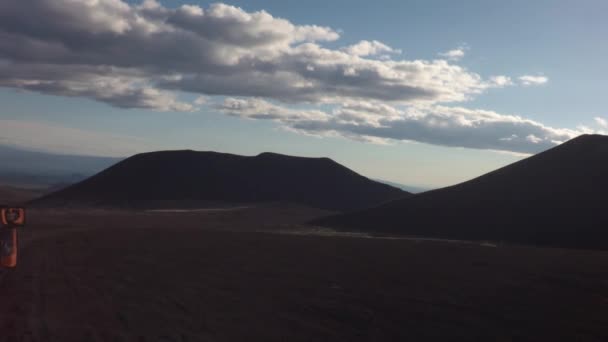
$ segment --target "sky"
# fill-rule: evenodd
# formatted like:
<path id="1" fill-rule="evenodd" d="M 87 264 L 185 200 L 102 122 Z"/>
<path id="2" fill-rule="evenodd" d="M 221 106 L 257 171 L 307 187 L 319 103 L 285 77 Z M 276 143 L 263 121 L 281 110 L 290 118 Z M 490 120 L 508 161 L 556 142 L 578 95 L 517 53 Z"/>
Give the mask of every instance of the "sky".
<path id="1" fill-rule="evenodd" d="M 127 156 L 140 152 L 171 149 L 210 150 L 249 155 L 267 151 L 311 157 L 327 156 L 369 177 L 422 187 L 440 187 L 464 181 L 544 150 L 584 133 L 604 133 L 608 128 L 608 98 L 603 93 L 608 87 L 607 43 L 608 29 L 603 17 L 608 10 L 606 1 L 342 1 L 203 1 L 35 0 L 0 2 L 0 144 L 58 153 L 112 156 Z"/>

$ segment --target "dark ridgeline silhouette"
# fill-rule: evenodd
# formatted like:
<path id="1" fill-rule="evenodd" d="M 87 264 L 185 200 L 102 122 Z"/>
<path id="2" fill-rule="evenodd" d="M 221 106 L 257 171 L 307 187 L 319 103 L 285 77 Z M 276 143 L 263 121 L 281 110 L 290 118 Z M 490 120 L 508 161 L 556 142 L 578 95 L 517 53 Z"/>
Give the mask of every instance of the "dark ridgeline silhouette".
<path id="1" fill-rule="evenodd" d="M 327 158 L 309 158 L 288 156 L 272 153 L 265 153 L 252 157 L 212 152 L 198 152 L 186 150 L 157 152 L 140 154 L 127 159 L 82 182 L 30 203 L 35 206 L 95 206 L 152 208 L 157 207 L 183 207 L 200 205 L 205 202 L 249 203 L 254 202 L 290 202 L 324 209 L 342 211 L 360 209 L 398 198 L 406 197 L 410 194 L 394 187 L 370 180 Z"/>
<path id="2" fill-rule="evenodd" d="M 584 135 L 546 151 L 461 184 L 416 195 L 350 214 L 332 216 L 314 221 L 313 224 L 350 230 L 454 239 L 489 240 L 517 243 L 584 248 L 608 248 L 608 136 Z"/>

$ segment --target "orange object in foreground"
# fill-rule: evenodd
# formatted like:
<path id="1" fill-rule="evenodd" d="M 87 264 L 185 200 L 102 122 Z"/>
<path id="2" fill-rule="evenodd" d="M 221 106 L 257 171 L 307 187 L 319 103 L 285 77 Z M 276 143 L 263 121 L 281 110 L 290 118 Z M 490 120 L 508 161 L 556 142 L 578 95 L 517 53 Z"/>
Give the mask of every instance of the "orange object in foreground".
<path id="1" fill-rule="evenodd" d="M 12 227 L 20 227 L 25 225 L 25 208 L 16 208 L 6 207 L 4 208 L 0 208 L 0 221 L 1 225 Z"/>
<path id="2" fill-rule="evenodd" d="M 17 228 L 25 226 L 25 209 L 18 207 L 0 207 L 0 267 L 14 268 L 17 264 L 18 243 Z"/>
<path id="3" fill-rule="evenodd" d="M 4 228 L 0 228 L 0 267 L 5 267 L 12 268 L 16 267 L 17 263 L 18 240 L 17 239 L 17 229 L 13 228 L 6 228 L 2 227 Z"/>

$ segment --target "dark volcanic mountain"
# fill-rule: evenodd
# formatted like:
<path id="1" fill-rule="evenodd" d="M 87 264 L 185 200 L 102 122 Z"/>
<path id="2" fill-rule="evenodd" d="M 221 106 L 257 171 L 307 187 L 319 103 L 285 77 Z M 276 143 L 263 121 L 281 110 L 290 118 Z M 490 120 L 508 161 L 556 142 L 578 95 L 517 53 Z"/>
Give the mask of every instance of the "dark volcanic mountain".
<path id="1" fill-rule="evenodd" d="M 586 135 L 574 139 L 547 151 L 497 170 L 467 182 L 384 204 L 377 207 L 349 214 L 325 218 L 312 223 L 341 229 L 455 239 L 489 240 L 584 248 L 608 248 L 608 136 Z"/>
<path id="2" fill-rule="evenodd" d="M 295 157 L 271 153 L 265 153 L 252 157 L 212 152 L 176 151 L 168 151 L 141 154 L 131 157 L 80 183 L 45 197 L 32 204 L 42 206 L 93 205 L 127 207 L 173 207 L 195 206 L 205 202 L 244 203 L 278 201 L 296 203 L 324 209 L 343 211 L 360 209 L 410 195 L 402 190 L 370 180 L 327 158 L 311 158 Z"/>

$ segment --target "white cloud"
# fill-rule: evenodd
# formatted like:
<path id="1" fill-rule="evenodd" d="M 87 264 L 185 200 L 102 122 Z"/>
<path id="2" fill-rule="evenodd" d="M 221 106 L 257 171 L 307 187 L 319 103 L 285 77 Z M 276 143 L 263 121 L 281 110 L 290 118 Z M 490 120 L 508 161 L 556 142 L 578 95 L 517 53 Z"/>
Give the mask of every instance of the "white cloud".
<path id="1" fill-rule="evenodd" d="M 191 111 L 194 104 L 181 102 L 171 91 L 184 91 L 206 95 L 243 96 L 260 97 L 287 102 L 336 103 L 347 101 L 382 101 L 401 104 L 465 101 L 495 85 L 473 72 L 444 60 L 424 60 L 392 59 L 387 55 L 401 52 L 378 41 L 363 41 L 343 49 L 325 48 L 322 43 L 339 39 L 339 32 L 329 27 L 310 25 L 296 25 L 285 19 L 275 17 L 265 11 L 248 12 L 238 7 L 217 3 L 205 8 L 195 5 L 183 5 L 177 8 L 165 7 L 153 0 L 135 6 L 119 0 L 104 0 L 80 2 L 69 0 L 0 1 L 0 54 L 7 63 L 0 63 L 0 86 L 17 88 L 59 95 L 87 97 L 121 107 L 133 107 L 172 111 Z M 113 85 L 120 85 L 124 92 L 112 91 Z M 151 100 L 149 95 L 160 96 L 161 100 Z"/>
<path id="2" fill-rule="evenodd" d="M 140 138 L 104 133 L 61 126 L 45 122 L 17 120 L 0 119 L 0 142 L 23 148 L 41 150 L 63 154 L 89 155 L 122 157 L 145 151 L 150 150 L 146 142 Z"/>
<path id="3" fill-rule="evenodd" d="M 265 119 L 278 120 L 285 123 L 306 120 L 323 121 L 328 119 L 329 117 L 326 113 L 318 110 L 296 110 L 276 105 L 261 99 L 251 98 L 243 99 L 231 98 L 226 98 L 221 105 L 215 107 L 222 112 L 229 115 L 253 119 Z"/>
<path id="4" fill-rule="evenodd" d="M 387 45 L 375 40 L 371 41 L 363 40 L 356 44 L 343 48 L 342 50 L 351 55 L 356 56 L 371 56 L 385 54 L 400 54 L 402 51 L 398 49 L 394 49 Z"/>
<path id="5" fill-rule="evenodd" d="M 298 110 L 287 108 L 258 99 L 228 99 L 219 107 L 225 114 L 253 119 L 263 119 L 274 120 L 290 130 L 301 133 L 320 136 L 341 136 L 350 139 L 375 142 L 400 141 L 415 141 L 439 145 L 512 152 L 528 154 L 539 152 L 584 133 L 583 131 L 549 127 L 538 122 L 513 115 L 506 115 L 490 111 L 433 105 L 427 106 L 398 108 L 386 104 L 371 102 L 360 102 L 346 103 L 330 112 L 311 110 Z"/>
<path id="6" fill-rule="evenodd" d="M 204 13 L 203 9 L 200 6 L 196 5 L 191 5 L 185 4 L 180 7 L 180 11 L 181 11 L 186 15 L 197 17 L 195 16 L 203 17 Z"/>
<path id="7" fill-rule="evenodd" d="M 548 82 L 548 78 L 544 76 L 523 75 L 525 76 L 520 76 L 518 79 L 522 85 L 527 86 L 542 85 Z"/>
<path id="8" fill-rule="evenodd" d="M 207 103 L 209 99 L 205 96 L 199 96 L 194 100 L 194 104 L 198 105 L 202 105 Z"/>
<path id="9" fill-rule="evenodd" d="M 310 25 L 298 25 L 262 10 L 249 12 L 237 7 L 219 3 L 204 7 L 187 4 L 177 8 L 166 7 L 154 0 L 135 5 L 119 0 L 74 1 L 70 0 L 31 0 L 27 1 L 0 1 L 0 87 L 15 88 L 55 95 L 85 97 L 123 108 L 143 108 L 165 111 L 193 111 L 206 103 L 226 114 L 251 119 L 275 120 L 290 130 L 315 135 L 336 135 L 363 141 L 379 142 L 407 140 L 442 145 L 532 153 L 576 135 L 579 131 L 556 129 L 520 117 L 445 105 L 466 101 L 490 89 L 513 85 L 513 79 L 503 75 L 487 78 L 451 62 L 464 57 L 466 46 L 442 53 L 443 59 L 427 60 L 406 59 L 398 55 L 401 51 L 376 40 L 364 41 L 339 49 L 328 47 L 326 43 L 340 39 L 339 32 L 329 27 Z M 525 75 L 517 78 L 522 85 L 546 84 L 547 77 Z M 179 92 L 188 92 L 199 96 L 191 103 L 180 100 Z M 228 97 L 219 105 L 210 104 L 215 95 Z"/>
<path id="10" fill-rule="evenodd" d="M 608 121 L 606 119 L 599 117 L 595 117 L 594 119 L 597 125 L 603 128 L 608 128 Z"/>
<path id="11" fill-rule="evenodd" d="M 537 144 L 543 141 L 543 139 L 538 137 L 533 134 L 529 134 L 526 138 L 526 140 L 534 144 Z"/>
<path id="12" fill-rule="evenodd" d="M 490 84 L 492 84 L 497 87 L 503 87 L 513 85 L 513 83 L 510 77 L 502 75 L 498 75 L 500 76 L 494 76 L 490 78 Z"/>
<path id="13" fill-rule="evenodd" d="M 517 139 L 520 137 L 516 134 L 513 134 L 507 137 L 499 138 L 500 141 L 512 141 Z"/>
<path id="14" fill-rule="evenodd" d="M 440 56 L 446 58 L 450 60 L 455 61 L 462 59 L 465 55 L 465 49 L 463 48 L 456 48 L 458 49 L 453 49 L 445 52 L 439 53 Z"/>

